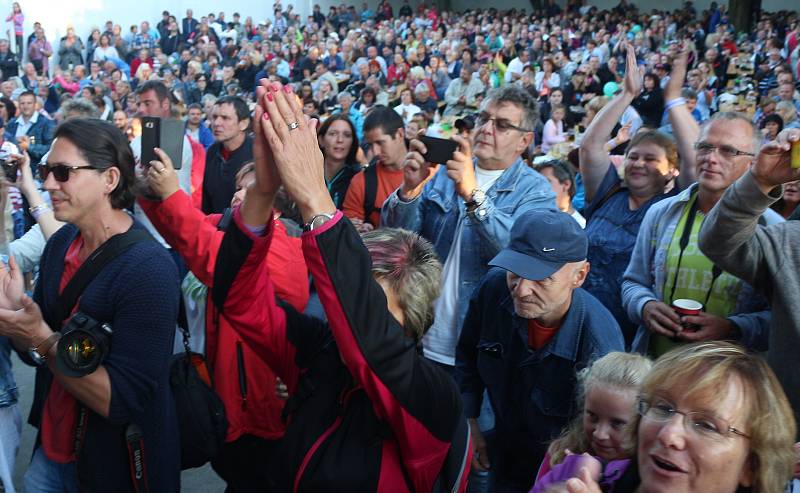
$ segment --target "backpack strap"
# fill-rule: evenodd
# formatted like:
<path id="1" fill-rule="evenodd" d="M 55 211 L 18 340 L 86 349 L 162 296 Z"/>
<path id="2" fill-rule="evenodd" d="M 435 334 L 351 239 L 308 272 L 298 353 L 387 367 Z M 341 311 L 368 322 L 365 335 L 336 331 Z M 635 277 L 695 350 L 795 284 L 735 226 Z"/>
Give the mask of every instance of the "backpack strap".
<path id="1" fill-rule="evenodd" d="M 364 176 L 365 180 L 364 191 L 364 221 L 367 222 L 369 217 L 375 210 L 375 203 L 377 196 L 378 181 L 377 170 L 377 160 L 374 160 L 369 166 L 364 169 Z"/>
<path id="2" fill-rule="evenodd" d="M 146 230 L 133 228 L 124 233 L 114 235 L 94 251 L 80 267 L 64 289 L 56 304 L 57 320 L 60 322 L 68 318 L 78 299 L 86 287 L 103 269 L 109 263 L 133 244 L 145 241 L 153 241 L 152 237 Z"/>

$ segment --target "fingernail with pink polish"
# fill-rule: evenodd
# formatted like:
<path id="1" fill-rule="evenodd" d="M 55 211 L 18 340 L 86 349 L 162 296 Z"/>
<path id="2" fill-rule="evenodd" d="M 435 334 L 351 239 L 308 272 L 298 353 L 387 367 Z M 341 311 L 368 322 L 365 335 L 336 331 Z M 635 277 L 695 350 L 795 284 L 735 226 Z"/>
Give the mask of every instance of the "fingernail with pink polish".
<path id="1" fill-rule="evenodd" d="M 270 93 L 267 93 L 267 97 L 270 102 L 273 102 L 274 100 L 274 96 L 272 92 L 268 92 Z"/>
<path id="2" fill-rule="evenodd" d="M 285 93 L 290 94 L 292 93 L 292 87 L 289 85 L 285 85 L 284 88 Z"/>

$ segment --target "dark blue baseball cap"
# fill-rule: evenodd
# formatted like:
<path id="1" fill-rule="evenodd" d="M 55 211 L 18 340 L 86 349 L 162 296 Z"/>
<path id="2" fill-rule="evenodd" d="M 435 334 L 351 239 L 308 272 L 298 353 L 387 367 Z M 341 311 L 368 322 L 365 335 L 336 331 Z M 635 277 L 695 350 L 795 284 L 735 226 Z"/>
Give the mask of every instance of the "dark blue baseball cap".
<path id="1" fill-rule="evenodd" d="M 588 240 L 585 232 L 569 214 L 555 210 L 535 210 L 526 213 L 519 217 L 512 226 L 509 245 L 498 253 L 488 264 L 503 268 L 525 279 L 537 281 L 549 277 L 567 263 L 583 261 L 587 258 Z"/>

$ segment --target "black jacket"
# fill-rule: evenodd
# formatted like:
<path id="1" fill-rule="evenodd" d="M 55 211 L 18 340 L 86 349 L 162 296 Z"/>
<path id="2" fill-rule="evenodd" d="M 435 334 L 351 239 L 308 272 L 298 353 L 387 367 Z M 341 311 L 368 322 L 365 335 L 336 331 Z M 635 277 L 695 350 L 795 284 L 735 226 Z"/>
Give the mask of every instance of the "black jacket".
<path id="1" fill-rule="evenodd" d="M 222 213 L 228 208 L 236 190 L 235 178 L 237 173 L 242 166 L 253 159 L 252 146 L 252 137 L 247 135 L 242 145 L 231 153 L 228 160 L 224 160 L 221 152 L 223 147 L 220 142 L 216 142 L 207 149 L 206 164 L 203 178 L 202 199 L 201 209 L 205 214 Z"/>
<path id="2" fill-rule="evenodd" d="M 11 77 L 17 76 L 19 71 L 19 64 L 15 54 L 9 51 L 5 53 L 0 53 L 0 71 L 2 71 L 2 81 L 6 81 Z"/>

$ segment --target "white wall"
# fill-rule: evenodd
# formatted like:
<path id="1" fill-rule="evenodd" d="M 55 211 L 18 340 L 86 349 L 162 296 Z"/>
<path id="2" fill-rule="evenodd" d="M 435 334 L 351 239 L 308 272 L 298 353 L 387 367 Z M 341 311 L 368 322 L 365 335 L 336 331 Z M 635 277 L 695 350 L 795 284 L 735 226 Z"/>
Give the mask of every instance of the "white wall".
<path id="1" fill-rule="evenodd" d="M 31 32 L 33 21 L 41 22 L 51 43 L 56 42 L 64 35 L 67 25 L 72 24 L 84 41 L 93 26 L 102 27 L 108 19 L 122 25 L 123 31 L 127 33 L 129 26 L 147 19 L 154 26 L 161 18 L 161 12 L 166 8 L 180 19 L 185 16 L 186 8 L 192 8 L 196 19 L 211 12 L 217 13 L 222 9 L 230 19 L 234 11 L 238 11 L 243 17 L 252 16 L 256 22 L 273 17 L 272 8 L 273 0 L 183 0 L 21 0 L 26 20 L 26 35 Z M 454 8 L 461 10 L 494 5 L 499 8 L 524 8 L 531 11 L 529 0 L 506 0 L 489 4 L 484 0 L 451 0 Z M 329 6 L 342 3 L 353 4 L 360 10 L 362 0 L 282 0 L 284 7 L 291 3 L 303 17 L 309 13 L 314 3 L 319 3 L 326 14 Z M 631 0 L 644 9 L 654 6 L 663 9 L 674 9 L 682 6 L 683 0 L 660 0 L 656 3 L 650 0 Z M 765 10 L 798 9 L 798 0 L 762 0 Z M 619 0 L 590 0 L 591 4 L 603 9 L 613 7 Z M 11 0 L 1 0 L 0 12 L 3 21 L 10 10 Z M 697 10 L 707 8 L 713 0 L 695 0 Z M 7 32 L 13 29 L 8 21 L 0 32 L 2 37 L 8 37 Z M 402 0 L 390 0 L 397 13 Z M 375 8 L 379 0 L 367 0 L 371 8 Z M 410 0 L 411 6 L 417 6 L 417 0 Z M 565 0 L 558 0 L 559 5 Z"/>
<path id="2" fill-rule="evenodd" d="M 232 19 L 233 12 L 240 12 L 243 21 L 247 16 L 252 16 L 255 22 L 274 17 L 271 11 L 273 0 L 188 0 L 20 0 L 25 18 L 25 38 L 32 32 L 32 26 L 35 21 L 41 22 L 54 49 L 57 50 L 56 42 L 64 35 L 69 24 L 74 26 L 78 35 L 85 41 L 93 27 L 103 27 L 106 21 L 110 20 L 121 25 L 124 33 L 128 32 L 130 25 L 139 24 L 146 19 L 154 27 L 161 19 L 161 11 L 168 10 L 176 16 L 179 22 L 184 17 L 187 8 L 191 8 L 196 19 L 211 12 L 217 14 L 221 11 L 226 12 L 226 19 Z M 289 1 L 283 0 L 283 5 L 293 4 L 297 12 L 303 14 L 310 12 L 310 0 Z M 10 11 L 11 0 L 0 0 L 0 12 L 3 22 Z M 5 22 L 0 36 L 8 39 L 8 30 L 13 35 L 13 27 L 10 22 Z"/>

